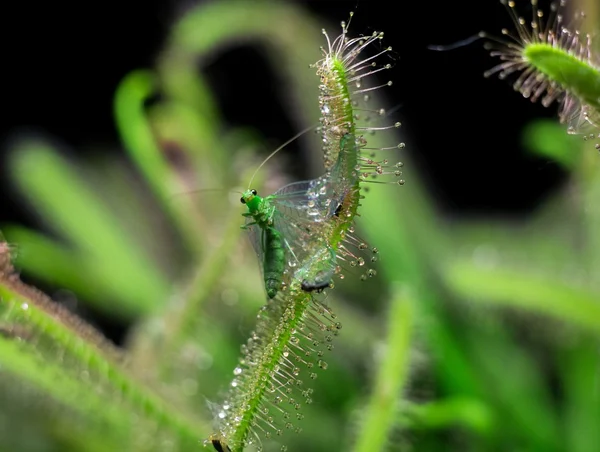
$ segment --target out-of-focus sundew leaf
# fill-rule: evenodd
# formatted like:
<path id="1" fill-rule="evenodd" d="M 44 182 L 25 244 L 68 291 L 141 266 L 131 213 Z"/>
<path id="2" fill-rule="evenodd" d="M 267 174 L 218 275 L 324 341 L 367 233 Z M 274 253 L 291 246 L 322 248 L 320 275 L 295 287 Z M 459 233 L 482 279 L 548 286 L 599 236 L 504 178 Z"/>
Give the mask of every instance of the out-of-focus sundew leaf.
<path id="1" fill-rule="evenodd" d="M 415 289 L 415 297 L 421 301 L 418 308 L 419 316 L 427 326 L 428 343 L 436 357 L 436 363 L 447 387 L 464 395 L 475 395 L 479 393 L 477 381 L 466 356 L 459 345 L 455 340 L 451 325 L 447 324 L 440 310 L 442 301 L 434 288 L 434 283 L 428 279 L 434 275 L 427 275 L 434 267 L 434 262 L 429 262 L 436 244 L 440 245 L 439 251 L 444 250 L 444 239 L 440 231 L 434 228 L 435 221 L 427 222 L 431 217 L 431 212 L 423 215 L 424 210 L 419 204 L 411 202 L 413 192 L 408 184 L 404 187 L 375 187 L 365 200 L 361 214 L 365 220 L 361 224 L 370 239 L 372 237 L 379 241 L 372 244 L 380 249 L 381 262 L 385 262 L 385 278 L 391 282 L 405 282 Z M 380 205 L 387 205 L 386 216 L 376 221 L 368 219 L 377 217 Z M 432 231 L 429 242 L 423 231 Z M 390 190 L 399 192 L 392 197 Z M 390 199 L 396 199 L 391 204 Z M 405 198 L 406 204 L 401 203 Z M 419 183 L 414 181 L 418 188 Z"/>
<path id="2" fill-rule="evenodd" d="M 522 139 L 524 146 L 531 152 L 551 159 L 559 163 L 568 169 L 572 169 L 576 163 L 581 157 L 581 138 L 565 134 L 564 127 L 559 124 L 555 121 L 547 120 L 538 120 L 528 124 L 524 129 Z"/>
<path id="3" fill-rule="evenodd" d="M 385 343 L 385 348 L 379 359 L 372 393 L 369 399 L 364 415 L 363 424 L 355 445 L 354 450 L 358 452 L 364 452 L 383 449 L 394 423 L 397 406 L 402 397 L 402 388 L 406 380 L 410 363 L 410 349 L 414 309 L 413 304 L 417 302 L 407 290 L 402 291 L 398 290 L 393 296 L 388 321 L 388 336 Z"/>
<path id="4" fill-rule="evenodd" d="M 98 450 L 106 450 L 111 447 L 131 447 L 129 433 L 132 419 L 128 418 L 126 411 L 121 411 L 119 404 L 114 402 L 119 399 L 115 396 L 112 404 L 106 404 L 105 397 L 90 391 L 86 379 L 74 378 L 65 371 L 60 362 L 54 363 L 36 356 L 35 350 L 29 350 L 20 343 L 29 339 L 18 336 L 11 338 L 0 337 L 0 352 L 2 356 L 2 373 L 0 380 L 2 388 L 11 387 L 11 394 L 0 394 L 0 400 L 13 403 L 3 405 L 4 409 L 0 413 L 0 447 L 7 450 L 41 450 L 56 441 L 55 447 L 62 446 L 58 429 L 69 428 L 69 441 L 82 443 L 92 435 L 95 441 L 101 439 L 101 443 L 95 443 Z M 16 415 L 19 422 L 26 422 L 33 432 L 45 433 L 44 437 L 39 439 L 46 445 L 28 444 L 25 435 L 12 435 L 7 431 L 3 431 L 5 426 L 17 428 L 12 418 Z M 36 407 L 38 413 L 25 421 L 23 413 L 18 413 L 21 405 Z M 97 433 L 104 431 L 102 437 Z"/>
<path id="5" fill-rule="evenodd" d="M 165 210 L 170 213 L 187 245 L 195 247 L 197 232 L 183 210 L 181 204 L 173 202 L 173 186 L 177 187 L 177 177 L 164 152 L 160 149 L 155 135 L 146 119 L 146 114 L 144 110 L 144 101 L 150 98 L 157 90 L 157 82 L 156 77 L 152 72 L 139 70 L 128 74 L 121 82 L 115 94 L 115 117 L 118 128 L 126 149 L 162 203 Z"/>
<path id="6" fill-rule="evenodd" d="M 504 268 L 482 268 L 470 262 L 456 262 L 449 265 L 446 275 L 446 282 L 452 290 L 461 296 L 474 301 L 484 303 L 490 303 L 522 309 L 528 311 L 544 314 L 572 324 L 578 327 L 596 334 L 600 334 L 600 305 L 598 301 L 599 294 L 575 286 L 556 279 L 545 279 L 519 271 L 519 272 Z"/>
<path id="7" fill-rule="evenodd" d="M 140 381 L 134 380 L 123 367 L 126 357 L 91 327 L 35 289 L 23 284 L 13 272 L 5 249 L 0 255 L 0 345 L 2 360 L 2 372 L 0 378 L 19 382 L 12 385 L 16 395 L 22 391 L 22 404 L 26 404 L 32 392 L 44 393 L 58 405 L 65 407 L 74 418 L 70 420 L 50 411 L 45 422 L 82 425 L 89 423 L 95 428 L 108 428 L 115 436 L 105 436 L 111 444 L 136 450 L 138 446 L 143 450 L 160 450 L 164 440 L 176 444 L 195 444 L 197 431 L 201 424 L 177 413 L 169 404 L 144 388 Z M 155 429 L 156 437 L 146 437 L 138 432 Z M 144 441 L 146 446 L 135 444 L 139 441 Z"/>
<path id="8" fill-rule="evenodd" d="M 38 215 L 48 219 L 52 228 L 67 239 L 74 252 L 85 259 L 83 266 L 79 266 L 80 271 L 88 271 L 92 273 L 91 281 L 102 282 L 103 287 L 111 288 L 119 303 L 111 306 L 97 304 L 107 311 L 130 315 L 134 313 L 147 313 L 164 303 L 168 296 L 169 286 L 153 263 L 149 261 L 143 250 L 137 248 L 121 229 L 118 221 L 104 202 L 93 194 L 94 187 L 89 186 L 75 173 L 75 168 L 70 165 L 48 144 L 41 141 L 21 142 L 12 155 L 16 181 L 21 188 Z M 51 274 L 40 275 L 52 282 L 55 277 Z M 39 239 L 29 245 L 41 244 Z M 75 283 L 81 276 L 73 277 Z"/>
<path id="9" fill-rule="evenodd" d="M 190 105 L 210 130 L 218 130 L 220 118 L 214 103 L 214 99 L 205 79 L 197 71 L 210 62 L 216 51 L 225 51 L 228 47 L 238 44 L 256 44 L 266 51 L 266 55 L 272 67 L 287 84 L 282 100 L 291 107 L 287 110 L 300 130 L 310 124 L 318 125 L 320 110 L 313 100 L 318 98 L 318 85 L 309 66 L 320 58 L 320 48 L 323 44 L 321 28 L 305 11 L 290 3 L 275 1 L 258 1 L 234 0 L 225 2 L 212 2 L 191 10 L 177 23 L 158 61 L 158 72 L 162 85 L 171 98 L 185 105 Z M 313 171 L 320 175 L 322 168 L 321 161 L 315 159 Z M 308 136 L 305 139 L 318 149 L 317 140 Z"/>
<path id="10" fill-rule="evenodd" d="M 488 406 L 478 400 L 458 396 L 455 397 L 418 404 L 412 403 L 408 403 L 404 410 L 401 410 L 402 414 L 399 424 L 400 428 L 415 430 L 426 429 L 438 429 L 449 428 L 455 426 L 463 426 L 473 431 L 486 435 L 490 433 L 492 425 L 496 423 L 492 420 L 493 415 Z"/>
<path id="11" fill-rule="evenodd" d="M 564 398 L 562 410 L 565 424 L 565 449 L 574 452 L 581 452 L 593 450 L 600 441 L 600 432 L 597 428 L 597 421 L 600 417 L 600 386 L 598 378 L 598 373 L 600 369 L 600 356 L 598 350 L 598 340 L 587 335 L 576 335 L 571 339 L 567 349 L 562 352 L 558 358 L 564 391 Z"/>
<path id="12" fill-rule="evenodd" d="M 467 330 L 466 338 L 467 348 L 471 351 L 470 356 L 477 361 L 481 381 L 486 381 L 485 398 L 497 407 L 499 419 L 503 421 L 496 425 L 496 441 L 503 442 L 504 432 L 510 430 L 531 450 L 561 450 L 556 411 L 535 361 L 513 341 L 508 333 L 499 328 L 486 331 L 482 328 L 475 327 Z M 510 368 L 506 367 L 510 361 Z"/>

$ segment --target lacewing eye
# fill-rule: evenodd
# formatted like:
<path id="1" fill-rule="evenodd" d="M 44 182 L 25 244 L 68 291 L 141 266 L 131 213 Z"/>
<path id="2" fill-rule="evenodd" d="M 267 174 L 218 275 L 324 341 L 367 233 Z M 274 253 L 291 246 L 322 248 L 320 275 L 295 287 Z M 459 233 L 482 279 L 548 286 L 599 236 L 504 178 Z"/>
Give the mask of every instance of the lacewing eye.
<path id="1" fill-rule="evenodd" d="M 242 198 L 244 197 L 240 198 L 240 201 L 242 204 L 246 204 L 246 202 L 244 198 Z"/>

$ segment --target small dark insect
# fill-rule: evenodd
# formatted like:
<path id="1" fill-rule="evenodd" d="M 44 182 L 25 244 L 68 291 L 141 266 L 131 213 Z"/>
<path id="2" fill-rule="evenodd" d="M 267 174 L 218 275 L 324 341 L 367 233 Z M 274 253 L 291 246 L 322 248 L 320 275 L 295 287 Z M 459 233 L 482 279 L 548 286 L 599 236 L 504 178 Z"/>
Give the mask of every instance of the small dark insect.
<path id="1" fill-rule="evenodd" d="M 228 446 L 224 441 L 224 440 L 216 436 L 211 436 L 209 439 L 217 452 L 231 452 L 231 450 Z"/>
<path id="2" fill-rule="evenodd" d="M 334 213 L 335 216 L 339 217 L 340 214 L 342 209 L 342 204 L 339 204 L 336 209 Z"/>
<path id="3" fill-rule="evenodd" d="M 306 292 L 312 292 L 314 291 L 318 293 L 322 292 L 324 289 L 330 287 L 330 281 L 318 283 L 311 283 L 306 280 L 303 280 L 301 284 L 301 289 Z"/>

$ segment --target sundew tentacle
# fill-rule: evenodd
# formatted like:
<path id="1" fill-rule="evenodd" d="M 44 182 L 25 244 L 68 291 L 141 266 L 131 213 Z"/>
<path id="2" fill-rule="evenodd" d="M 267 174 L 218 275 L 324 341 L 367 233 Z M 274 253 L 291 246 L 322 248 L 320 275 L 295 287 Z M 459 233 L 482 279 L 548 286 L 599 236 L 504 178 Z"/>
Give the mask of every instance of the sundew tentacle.
<path id="1" fill-rule="evenodd" d="M 531 0 L 532 18 L 528 20 L 518 15 L 515 9 L 516 5 L 514 1 L 500 0 L 507 9 L 515 27 L 515 31 L 502 30 L 502 38 L 493 37 L 481 32 L 480 36 L 489 39 L 485 46 L 493 57 L 498 57 L 501 62 L 483 74 L 487 77 L 497 74 L 501 80 L 511 76 L 517 77 L 513 84 L 514 89 L 533 102 L 540 101 L 546 107 L 557 101 L 561 103 L 559 118 L 561 122 L 568 125 L 568 133 L 579 134 L 597 133 L 600 128 L 600 60 L 593 50 L 592 36 L 577 31 L 585 15 L 581 12 L 575 16 L 571 24 L 565 24 L 563 12 L 565 1 L 552 3 L 547 20 L 543 12 L 537 7 L 537 0 Z"/>

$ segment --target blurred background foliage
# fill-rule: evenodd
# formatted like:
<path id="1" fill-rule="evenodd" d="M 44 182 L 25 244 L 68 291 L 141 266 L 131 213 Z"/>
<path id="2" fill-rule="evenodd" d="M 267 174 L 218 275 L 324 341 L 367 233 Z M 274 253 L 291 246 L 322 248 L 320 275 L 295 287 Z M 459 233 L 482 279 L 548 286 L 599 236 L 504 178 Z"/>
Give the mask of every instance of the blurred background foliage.
<path id="1" fill-rule="evenodd" d="M 56 136 L 21 134 L 10 144 L 7 175 L 44 227 L 42 231 L 10 222 L 0 227 L 12 249 L 14 265 L 26 278 L 43 286 L 66 289 L 54 294 L 54 303 L 5 276 L 8 262 L 1 263 L 0 356 L 0 444 L 3 450 L 43 451 L 66 450 L 196 450 L 213 430 L 214 407 L 231 378 L 239 352 L 265 299 L 257 261 L 242 231 L 238 190 L 245 186 L 270 146 L 255 128 L 227 123 L 204 72 L 216 56 L 249 41 L 260 50 L 281 84 L 278 94 L 296 131 L 318 122 L 317 79 L 309 65 L 320 57 L 322 24 L 296 4 L 279 2 L 232 0 L 202 4 L 189 9 L 176 21 L 153 70 L 137 69 L 121 79 L 114 97 L 114 117 L 128 160 L 109 152 L 78 159 Z M 324 371 L 314 383 L 314 404 L 306 408 L 302 432 L 282 438 L 289 451 L 376 450 L 462 450 L 595 451 L 600 443 L 599 356 L 600 312 L 598 274 L 600 262 L 599 160 L 592 144 L 569 135 L 553 121 L 540 120 L 530 123 L 522 134 L 523 147 L 546 162 L 557 162 L 568 180 L 523 220 L 489 215 L 467 218 L 444 216 L 414 161 L 419 153 L 401 129 L 399 139 L 408 143 L 400 158 L 405 163 L 406 186 L 372 186 L 362 208 L 358 232 L 382 251 L 377 278 L 364 283 L 349 275 L 327 298 L 344 326 Z M 306 178 L 320 175 L 322 164 L 317 135 L 307 134 L 299 140 L 300 151 L 271 160 L 254 184 L 260 192 L 269 193 L 297 177 L 288 169 L 300 165 Z M 129 327 L 119 348 L 110 344 L 72 315 L 70 309 L 91 320 L 98 316 Z M 369 143 L 388 147 L 395 139 L 378 134 Z M 387 98 L 379 96 L 373 106 L 394 107 Z M 511 167 L 506 167 L 504 184 L 511 185 Z M 491 155 L 494 165 L 503 166 L 502 155 Z M 460 145 L 450 142 L 443 147 L 460 153 Z"/>

